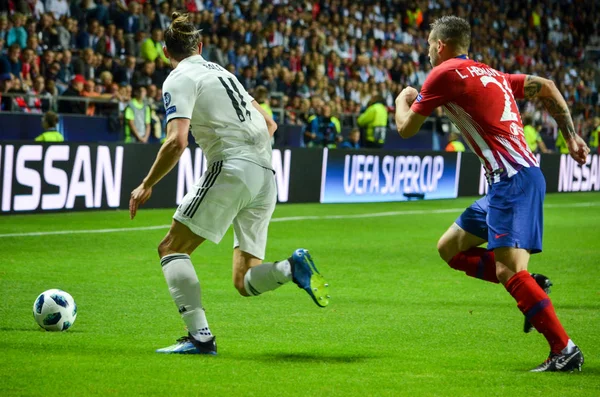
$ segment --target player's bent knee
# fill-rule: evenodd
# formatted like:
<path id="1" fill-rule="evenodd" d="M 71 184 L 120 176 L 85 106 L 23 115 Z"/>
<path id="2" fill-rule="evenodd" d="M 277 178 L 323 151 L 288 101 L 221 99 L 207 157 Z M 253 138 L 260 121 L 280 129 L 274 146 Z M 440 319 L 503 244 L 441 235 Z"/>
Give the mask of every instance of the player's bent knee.
<path id="1" fill-rule="evenodd" d="M 437 249 L 440 256 L 445 262 L 450 263 L 451 259 L 454 257 L 456 249 L 456 245 L 450 240 L 442 236 L 439 240 L 437 244 Z"/>

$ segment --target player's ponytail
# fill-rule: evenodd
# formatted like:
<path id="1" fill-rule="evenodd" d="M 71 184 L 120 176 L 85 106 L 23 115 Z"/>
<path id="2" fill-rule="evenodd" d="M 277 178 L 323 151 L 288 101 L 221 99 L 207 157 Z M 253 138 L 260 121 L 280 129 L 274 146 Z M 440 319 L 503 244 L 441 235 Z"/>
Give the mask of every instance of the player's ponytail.
<path id="1" fill-rule="evenodd" d="M 179 61 L 196 53 L 200 40 L 200 32 L 190 20 L 189 15 L 177 12 L 172 12 L 172 22 L 168 29 L 165 32 L 164 37 L 166 46 L 168 51 L 173 58 Z"/>

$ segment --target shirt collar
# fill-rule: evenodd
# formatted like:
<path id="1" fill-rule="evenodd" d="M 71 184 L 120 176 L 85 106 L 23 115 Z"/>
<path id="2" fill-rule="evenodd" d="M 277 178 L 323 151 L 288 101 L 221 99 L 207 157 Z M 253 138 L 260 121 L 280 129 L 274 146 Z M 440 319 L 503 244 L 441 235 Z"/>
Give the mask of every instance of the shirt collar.
<path id="1" fill-rule="evenodd" d="M 194 60 L 198 60 L 197 59 L 203 62 L 204 61 L 205 61 L 203 57 L 202 56 L 198 54 L 199 55 L 193 55 L 183 59 L 183 60 L 179 61 L 181 62 L 179 63 L 190 62 Z"/>

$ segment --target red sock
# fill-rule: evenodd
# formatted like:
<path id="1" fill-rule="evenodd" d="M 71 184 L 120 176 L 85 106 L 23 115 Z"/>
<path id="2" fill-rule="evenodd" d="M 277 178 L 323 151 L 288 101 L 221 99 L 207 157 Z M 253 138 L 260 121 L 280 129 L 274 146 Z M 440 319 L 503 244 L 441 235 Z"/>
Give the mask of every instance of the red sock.
<path id="1" fill-rule="evenodd" d="M 499 283 L 496 274 L 496 266 L 494 252 L 483 248 L 475 247 L 465 251 L 461 252 L 453 257 L 448 264 L 454 269 L 465 272 L 469 276 L 491 282 L 495 283 Z"/>
<path id="2" fill-rule="evenodd" d="M 519 308 L 537 330 L 544 335 L 550 345 L 552 353 L 560 353 L 567 346 L 569 338 L 566 332 L 557 317 L 552 304 L 548 296 L 526 270 L 517 273 L 506 283 L 505 288 L 515 299 Z"/>

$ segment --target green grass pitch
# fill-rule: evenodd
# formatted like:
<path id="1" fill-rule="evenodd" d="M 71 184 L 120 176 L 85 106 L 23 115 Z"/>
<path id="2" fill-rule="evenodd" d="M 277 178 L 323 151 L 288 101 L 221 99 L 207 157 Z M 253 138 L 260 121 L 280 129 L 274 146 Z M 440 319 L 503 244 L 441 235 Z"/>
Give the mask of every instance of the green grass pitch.
<path id="1" fill-rule="evenodd" d="M 332 301 L 329 307 L 321 310 L 293 283 L 256 298 L 240 298 L 231 283 L 231 230 L 219 246 L 206 242 L 192 257 L 203 287 L 203 300 L 212 330 L 218 337 L 218 357 L 157 355 L 154 350 L 172 343 L 186 332 L 165 285 L 155 248 L 167 229 L 101 233 L 0 237 L 0 396 L 135 396 L 539 396 L 600 396 L 600 194 L 549 195 L 546 199 L 544 252 L 532 258 L 529 270 L 548 275 L 555 284 L 550 295 L 566 329 L 585 354 L 586 363 L 581 374 L 535 374 L 526 372 L 546 359 L 549 350 L 542 335 L 522 333 L 523 317 L 503 287 L 470 278 L 451 269 L 437 257 L 436 241 L 471 199 L 354 205 L 279 205 L 274 218 L 313 216 L 309 219 L 272 222 L 270 229 L 267 260 L 285 259 L 297 247 L 309 248 L 318 267 L 331 284 Z M 136 221 L 130 222 L 126 211 L 112 211 L 0 217 L 0 234 L 154 226 L 168 224 L 173 210 L 141 210 Z M 31 310 L 36 295 L 49 288 L 61 288 L 71 293 L 78 304 L 78 319 L 67 333 L 43 332 L 34 321 Z M 407 212 L 388 216 L 323 219 L 328 215 L 366 214 L 391 211 Z"/>

